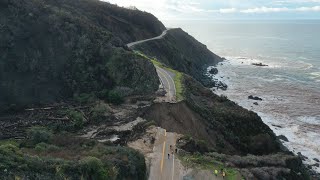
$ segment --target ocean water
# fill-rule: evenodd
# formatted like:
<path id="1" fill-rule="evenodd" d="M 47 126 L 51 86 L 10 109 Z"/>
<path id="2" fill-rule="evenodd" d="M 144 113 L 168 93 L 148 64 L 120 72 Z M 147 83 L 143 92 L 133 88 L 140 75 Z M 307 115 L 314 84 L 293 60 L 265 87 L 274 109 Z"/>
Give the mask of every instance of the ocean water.
<path id="1" fill-rule="evenodd" d="M 287 137 L 289 142 L 283 141 L 286 146 L 295 153 L 300 152 L 309 158 L 304 163 L 312 165 L 316 163 L 315 158 L 320 159 L 320 21 L 314 20 L 297 20 L 295 21 L 185 21 L 165 21 L 166 27 L 181 27 L 191 35 L 206 45 L 213 52 L 221 56 L 226 58 L 226 61 L 218 65 L 219 74 L 214 77 L 226 82 L 229 87 L 227 91 L 215 90 L 215 93 L 227 95 L 229 99 L 248 109 L 255 111 L 261 116 L 263 121 L 278 135 L 283 135 Z M 252 100 L 248 100 L 249 95 L 259 96 L 264 100 L 254 105 Z M 253 66 L 252 63 L 261 63 L 269 65 L 264 67 Z M 314 170 L 320 172 L 320 168 L 313 167 Z"/>

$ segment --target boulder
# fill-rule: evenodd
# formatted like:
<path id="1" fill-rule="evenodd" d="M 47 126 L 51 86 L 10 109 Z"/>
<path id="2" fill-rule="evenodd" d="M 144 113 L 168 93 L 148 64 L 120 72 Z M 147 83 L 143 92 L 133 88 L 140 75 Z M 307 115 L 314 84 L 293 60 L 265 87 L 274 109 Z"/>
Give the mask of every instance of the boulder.
<path id="1" fill-rule="evenodd" d="M 259 97 L 250 95 L 249 97 L 248 95 L 248 99 L 257 100 L 262 101 L 263 99 Z"/>
<path id="2" fill-rule="evenodd" d="M 255 105 L 260 105 L 256 102 L 252 103 Z"/>
<path id="3" fill-rule="evenodd" d="M 315 158 L 313 158 L 314 161 L 319 162 L 320 162 L 319 159 Z"/>
<path id="4" fill-rule="evenodd" d="M 257 66 L 268 66 L 268 65 L 260 63 L 252 63 L 252 65 Z"/>
<path id="5" fill-rule="evenodd" d="M 300 156 L 301 160 L 305 160 L 309 158 L 303 155 L 301 154 L 303 153 L 299 152 L 297 154 L 299 158 Z"/>
<path id="6" fill-rule="evenodd" d="M 217 68 L 213 68 L 209 70 L 210 75 L 211 74 L 215 74 L 213 75 L 218 74 L 218 69 Z"/>
<path id="7" fill-rule="evenodd" d="M 312 166 L 316 167 L 320 167 L 320 164 L 318 163 L 316 163 L 313 165 Z"/>
<path id="8" fill-rule="evenodd" d="M 279 135 L 278 137 L 277 135 L 277 138 L 284 141 L 289 142 L 289 140 L 287 139 L 288 138 L 283 135 Z"/>

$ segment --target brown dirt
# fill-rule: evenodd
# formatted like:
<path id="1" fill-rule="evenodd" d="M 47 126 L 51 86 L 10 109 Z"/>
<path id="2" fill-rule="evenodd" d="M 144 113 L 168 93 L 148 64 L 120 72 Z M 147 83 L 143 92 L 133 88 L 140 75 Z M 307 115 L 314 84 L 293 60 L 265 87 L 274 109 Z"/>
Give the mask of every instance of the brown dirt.
<path id="1" fill-rule="evenodd" d="M 216 142 L 217 138 L 224 139 L 217 132 L 208 127 L 205 120 L 197 113 L 190 109 L 186 103 L 182 101 L 178 103 L 173 104 L 167 103 L 160 103 L 152 105 L 144 114 L 143 118 L 152 121 L 156 121 L 157 125 L 165 129 L 169 132 L 175 132 L 180 134 L 189 135 L 195 138 L 200 140 L 204 140 L 208 143 L 209 147 L 214 149 L 216 146 Z M 227 152 L 228 151 L 233 150 L 232 146 L 225 142 Z"/>

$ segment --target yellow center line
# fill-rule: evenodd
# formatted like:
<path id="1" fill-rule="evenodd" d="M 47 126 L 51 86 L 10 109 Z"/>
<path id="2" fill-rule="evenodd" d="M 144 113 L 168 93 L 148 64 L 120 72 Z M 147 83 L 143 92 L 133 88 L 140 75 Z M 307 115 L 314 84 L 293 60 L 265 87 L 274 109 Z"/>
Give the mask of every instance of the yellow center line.
<path id="1" fill-rule="evenodd" d="M 164 156 L 166 144 L 166 129 L 165 131 L 165 139 L 163 143 L 163 148 L 162 155 L 161 164 L 160 169 L 161 167 L 161 172 L 162 174 L 164 160 Z"/>

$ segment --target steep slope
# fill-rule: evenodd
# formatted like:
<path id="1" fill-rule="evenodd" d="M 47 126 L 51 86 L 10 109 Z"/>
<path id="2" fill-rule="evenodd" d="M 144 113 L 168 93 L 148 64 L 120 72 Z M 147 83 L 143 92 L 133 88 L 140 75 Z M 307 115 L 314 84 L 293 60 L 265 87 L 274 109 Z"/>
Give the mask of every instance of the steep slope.
<path id="1" fill-rule="evenodd" d="M 190 166 L 198 166 L 208 168 L 209 172 L 214 168 L 230 168 L 234 168 L 242 174 L 247 179 L 309 179 L 309 175 L 300 158 L 288 151 L 283 149 L 281 144 L 272 131 L 261 119 L 256 113 L 245 109 L 239 106 L 225 97 L 221 97 L 214 94 L 208 89 L 204 87 L 198 82 L 189 76 L 184 76 L 185 97 L 185 101 L 174 104 L 165 103 L 155 104 L 146 110 L 143 117 L 148 120 L 155 121 L 157 125 L 164 128 L 169 132 L 174 132 L 185 135 L 177 141 L 178 145 L 180 149 L 179 158 L 186 161 Z"/>
<path id="2" fill-rule="evenodd" d="M 260 155 L 273 153 L 281 151 L 280 148 L 280 144 L 278 143 L 274 134 L 270 128 L 262 122 L 261 118 L 256 113 L 247 110 L 237 105 L 225 97 L 220 97 L 214 94 L 208 89 L 204 88 L 201 84 L 190 77 L 184 77 L 184 83 L 186 100 L 176 104 L 155 104 L 146 112 L 144 117 L 147 119 L 156 121 L 160 126 L 172 132 L 176 132 L 181 134 L 190 135 L 195 138 L 205 140 L 211 150 L 218 152 L 222 152 L 226 154 L 235 154 L 244 155 L 249 154 Z"/>
<path id="3" fill-rule="evenodd" d="M 47 103 L 62 101 L 83 93 L 92 93 L 97 95 L 118 87 L 123 87 L 127 89 L 128 94 L 150 93 L 155 91 L 159 84 L 156 72 L 151 63 L 120 47 L 125 43 L 138 39 L 151 37 L 160 34 L 164 28 L 163 24 L 150 14 L 136 10 L 131 10 L 117 7 L 117 6 L 95 0 L 5 0 L 0 3 L 0 80 L 0 106 L 9 105 L 21 105 Z"/>
<path id="4" fill-rule="evenodd" d="M 206 86 L 211 86 L 212 84 L 211 80 L 204 74 L 206 72 L 206 68 L 211 65 L 214 65 L 222 60 L 221 58 L 210 51 L 205 45 L 201 43 L 191 36 L 179 28 L 180 29 L 170 29 L 165 37 L 161 39 L 140 44 L 134 47 L 135 49 L 140 51 L 151 57 L 156 57 L 158 61 L 174 69 L 188 74 Z"/>

